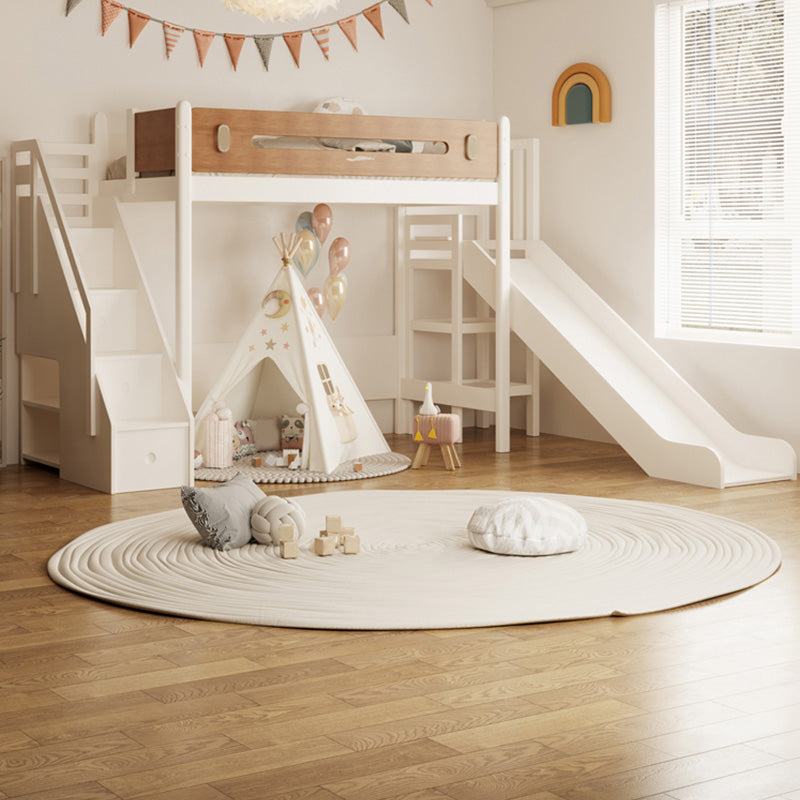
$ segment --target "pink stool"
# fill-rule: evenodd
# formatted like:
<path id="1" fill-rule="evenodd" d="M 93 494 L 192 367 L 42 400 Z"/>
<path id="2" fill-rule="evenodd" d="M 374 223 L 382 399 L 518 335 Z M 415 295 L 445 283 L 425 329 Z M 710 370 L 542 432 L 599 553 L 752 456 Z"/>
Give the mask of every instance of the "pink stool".
<path id="1" fill-rule="evenodd" d="M 432 444 L 438 444 L 441 450 L 445 467 L 449 470 L 454 470 L 462 466 L 454 445 L 459 439 L 461 435 L 461 427 L 460 418 L 453 414 L 438 414 L 436 415 L 417 415 L 415 419 L 415 430 L 414 439 L 420 443 L 412 463 L 411 469 L 416 469 L 426 465 Z"/>

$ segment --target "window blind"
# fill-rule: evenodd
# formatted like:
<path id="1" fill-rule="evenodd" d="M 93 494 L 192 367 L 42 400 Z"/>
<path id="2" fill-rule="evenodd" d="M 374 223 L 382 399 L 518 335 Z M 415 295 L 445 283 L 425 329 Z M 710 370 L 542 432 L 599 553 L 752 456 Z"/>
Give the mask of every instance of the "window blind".
<path id="1" fill-rule="evenodd" d="M 656 0 L 655 197 L 656 333 L 661 336 L 793 345 L 800 344 L 800 298 L 798 274 L 800 243 L 798 191 L 800 187 L 798 104 L 800 89 L 795 52 L 800 49 L 800 0 Z"/>

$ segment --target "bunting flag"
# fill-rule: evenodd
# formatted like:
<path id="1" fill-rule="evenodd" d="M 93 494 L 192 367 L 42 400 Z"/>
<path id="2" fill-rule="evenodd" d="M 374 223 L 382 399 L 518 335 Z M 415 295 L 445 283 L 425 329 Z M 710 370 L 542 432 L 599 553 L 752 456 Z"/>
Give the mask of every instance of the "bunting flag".
<path id="1" fill-rule="evenodd" d="M 236 34 L 224 34 L 224 38 L 234 70 L 236 72 L 240 55 L 246 37 L 244 35 Z"/>
<path id="2" fill-rule="evenodd" d="M 298 68 L 300 65 L 300 52 L 302 43 L 303 31 L 287 32 L 283 34 L 283 38 L 287 45 Z"/>
<path id="3" fill-rule="evenodd" d="M 114 0 L 101 0 L 102 26 L 102 35 L 105 35 L 110 26 L 124 9 L 122 5 Z"/>
<path id="4" fill-rule="evenodd" d="M 184 30 L 192 31 L 201 68 L 204 64 L 211 45 L 217 36 L 224 38 L 231 62 L 236 72 L 246 38 L 253 39 L 265 68 L 268 72 L 275 37 L 280 37 L 284 40 L 298 69 L 304 33 L 310 33 L 320 48 L 326 60 L 330 60 L 331 38 L 331 28 L 338 28 L 351 44 L 354 50 L 358 53 L 357 30 L 357 20 L 359 15 L 363 16 L 383 39 L 385 39 L 381 8 L 386 2 L 401 16 L 406 23 L 410 23 L 407 7 L 407 0 L 379 0 L 356 14 L 312 28 L 279 34 L 224 34 L 181 26 L 161 19 L 157 19 L 115 0 L 100 0 L 103 37 L 122 11 L 127 11 L 129 30 L 129 47 L 133 47 L 144 28 L 152 21 L 162 26 L 168 61 Z M 65 16 L 69 15 L 83 0 L 65 0 Z M 426 0 L 429 6 L 433 7 L 433 0 Z"/>
<path id="5" fill-rule="evenodd" d="M 204 65 L 205 58 L 216 35 L 214 32 L 210 32 L 196 29 L 194 31 L 194 37 L 199 60 L 202 69 Z"/>
<path id="6" fill-rule="evenodd" d="M 317 28 L 311 29 L 311 33 L 318 44 L 326 60 L 329 60 L 330 40 L 330 26 L 324 26 Z"/>
<path id="7" fill-rule="evenodd" d="M 405 0 L 388 0 L 389 3 L 405 21 L 405 22 L 410 24 L 410 22 L 407 11 Z"/>
<path id="8" fill-rule="evenodd" d="M 128 9 L 129 33 L 129 47 L 132 48 L 139 35 L 151 19 L 148 15 L 132 9 Z"/>
<path id="9" fill-rule="evenodd" d="M 169 59 L 181 35 L 184 31 L 183 27 L 164 21 L 162 23 L 165 41 L 167 59 Z"/>
<path id="10" fill-rule="evenodd" d="M 254 38 L 255 43 L 263 62 L 265 70 L 269 71 L 269 63 L 274 39 L 274 35 L 255 35 Z"/>
<path id="11" fill-rule="evenodd" d="M 372 25 L 382 38 L 385 38 L 383 30 L 381 11 L 381 3 L 377 3 L 363 10 L 363 13 L 365 17 Z"/>
<path id="12" fill-rule="evenodd" d="M 350 42 L 354 49 L 358 52 L 357 41 L 356 16 L 351 16 L 337 21 L 338 26 Z"/>

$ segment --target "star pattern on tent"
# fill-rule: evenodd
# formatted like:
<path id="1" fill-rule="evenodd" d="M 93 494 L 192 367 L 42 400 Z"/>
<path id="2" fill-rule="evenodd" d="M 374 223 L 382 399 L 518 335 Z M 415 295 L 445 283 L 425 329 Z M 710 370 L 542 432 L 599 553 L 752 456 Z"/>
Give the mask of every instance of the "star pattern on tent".
<path id="1" fill-rule="evenodd" d="M 284 349 L 288 350 L 290 346 L 291 345 L 287 342 L 286 341 L 283 345 Z"/>
<path id="2" fill-rule="evenodd" d="M 262 336 L 265 336 L 267 334 L 267 330 L 262 328 L 260 332 Z"/>
<path id="3" fill-rule="evenodd" d="M 251 352 L 255 350 L 255 345 L 249 345 L 249 351 L 251 351 Z"/>
<path id="4" fill-rule="evenodd" d="M 288 332 L 289 328 L 290 327 L 288 322 L 286 322 L 281 325 L 281 330 L 284 332 Z"/>
<path id="5" fill-rule="evenodd" d="M 274 350 L 276 343 L 271 339 L 265 343 L 266 349 L 269 350 Z"/>

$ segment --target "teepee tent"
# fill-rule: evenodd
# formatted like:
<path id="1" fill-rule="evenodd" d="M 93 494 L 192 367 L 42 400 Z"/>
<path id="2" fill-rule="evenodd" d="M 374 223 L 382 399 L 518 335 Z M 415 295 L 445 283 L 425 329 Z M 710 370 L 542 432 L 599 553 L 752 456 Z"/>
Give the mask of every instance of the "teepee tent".
<path id="1" fill-rule="evenodd" d="M 284 249 L 283 263 L 256 313 L 249 323 L 226 366 L 202 404 L 196 416 L 196 450 L 203 451 L 204 420 L 219 403 L 231 409 L 234 420 L 273 417 L 280 406 L 283 413 L 294 414 L 298 402 L 306 406 L 305 427 L 301 461 L 302 468 L 329 473 L 345 461 L 390 452 L 388 445 L 302 285 Z"/>

